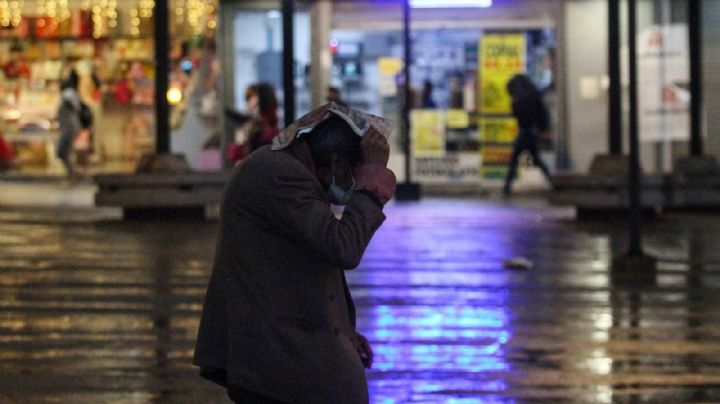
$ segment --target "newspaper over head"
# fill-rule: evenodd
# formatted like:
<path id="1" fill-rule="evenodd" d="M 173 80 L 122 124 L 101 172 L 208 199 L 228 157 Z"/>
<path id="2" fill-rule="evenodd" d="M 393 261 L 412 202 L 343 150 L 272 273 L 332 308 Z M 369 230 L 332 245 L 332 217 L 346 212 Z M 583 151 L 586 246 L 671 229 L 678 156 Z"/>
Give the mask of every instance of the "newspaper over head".
<path id="1" fill-rule="evenodd" d="M 338 116 L 348 123 L 348 124 L 357 135 L 361 137 L 365 135 L 371 126 L 375 127 L 381 134 L 387 138 L 390 136 L 394 125 L 392 120 L 359 111 L 332 102 L 310 112 L 294 122 L 273 139 L 272 150 L 277 151 L 285 149 L 297 139 L 310 132 L 322 122 L 334 115 Z"/>

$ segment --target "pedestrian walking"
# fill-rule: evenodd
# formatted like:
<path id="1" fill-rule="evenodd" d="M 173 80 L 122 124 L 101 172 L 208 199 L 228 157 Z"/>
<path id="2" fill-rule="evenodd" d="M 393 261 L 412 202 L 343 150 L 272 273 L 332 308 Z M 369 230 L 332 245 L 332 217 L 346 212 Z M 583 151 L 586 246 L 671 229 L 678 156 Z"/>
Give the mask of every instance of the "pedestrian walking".
<path id="1" fill-rule="evenodd" d="M 66 169 L 67 177 L 71 182 L 77 180 L 78 176 L 73 160 L 74 143 L 83 130 L 83 123 L 81 119 L 82 103 L 78 92 L 79 78 L 75 70 L 71 70 L 70 74 L 61 84 L 61 100 L 57 115 L 60 131 L 60 135 L 57 146 L 57 156 L 63 163 Z"/>
<path id="2" fill-rule="evenodd" d="M 436 109 L 437 105 L 433 99 L 433 85 L 431 81 L 425 80 L 423 84 L 421 107 L 424 109 Z"/>
<path id="3" fill-rule="evenodd" d="M 342 118 L 331 114 L 306 134 L 293 124 L 270 146 L 261 147 L 235 168 L 224 197 L 217 252 L 203 310 L 193 364 L 201 367 L 201 375 L 227 388 L 228 396 L 238 403 L 261 403 L 366 404 L 369 400 L 364 368 L 372 366 L 373 354 L 366 338 L 355 331 L 355 309 L 343 272 L 357 267 L 369 242 L 384 220 L 383 207 L 394 194 L 395 176 L 387 167 L 390 149 L 386 138 L 371 126 L 361 138 Z M 338 220 L 331 211 L 331 204 L 346 206 L 342 217 Z M 297 122 L 319 114 L 318 109 Z"/>
<path id="4" fill-rule="evenodd" d="M 516 179 L 518 160 L 523 151 L 527 151 L 530 155 L 534 165 L 540 168 L 545 176 L 549 180 L 549 170 L 540 157 L 539 153 L 538 142 L 540 135 L 549 129 L 549 113 L 543 102 L 541 94 L 526 75 L 519 74 L 513 77 L 507 84 L 507 88 L 512 98 L 512 111 L 518 125 L 518 131 L 510 161 L 503 191 L 506 196 L 511 194 L 512 182 Z"/>
<path id="5" fill-rule="evenodd" d="M 240 138 L 237 138 L 234 143 L 230 145 L 229 154 L 229 158 L 233 163 L 242 160 L 254 151 L 265 145 L 270 144 L 280 131 L 277 111 L 278 105 L 274 87 L 267 83 L 258 83 L 250 86 L 246 91 L 247 115 L 241 116 L 239 120 L 244 121 L 244 125 L 242 129 Z"/>

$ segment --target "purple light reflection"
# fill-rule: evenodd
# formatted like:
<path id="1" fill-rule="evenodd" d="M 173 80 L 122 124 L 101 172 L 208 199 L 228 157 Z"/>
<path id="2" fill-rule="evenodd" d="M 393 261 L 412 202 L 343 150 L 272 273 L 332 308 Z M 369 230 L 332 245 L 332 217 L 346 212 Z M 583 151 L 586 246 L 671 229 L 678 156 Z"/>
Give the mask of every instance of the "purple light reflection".
<path id="1" fill-rule="evenodd" d="M 502 269 L 501 260 L 512 256 L 517 244 L 510 239 L 511 234 L 506 227 L 492 225 L 502 219 L 496 216 L 487 217 L 461 203 L 453 208 L 445 206 L 442 215 L 428 217 L 428 205 L 417 211 L 413 206 L 392 206 L 388 212 L 388 220 L 374 238 L 359 269 L 347 274 L 357 305 L 358 329 L 369 338 L 375 353 L 374 368 L 368 372 L 369 388 L 373 403 L 438 403 L 443 402 L 468 403 L 487 402 L 502 395 L 508 388 L 506 379 L 514 370 L 504 347 L 513 339 L 510 284 L 514 275 Z M 478 231 L 477 221 L 479 217 L 491 224 Z"/>

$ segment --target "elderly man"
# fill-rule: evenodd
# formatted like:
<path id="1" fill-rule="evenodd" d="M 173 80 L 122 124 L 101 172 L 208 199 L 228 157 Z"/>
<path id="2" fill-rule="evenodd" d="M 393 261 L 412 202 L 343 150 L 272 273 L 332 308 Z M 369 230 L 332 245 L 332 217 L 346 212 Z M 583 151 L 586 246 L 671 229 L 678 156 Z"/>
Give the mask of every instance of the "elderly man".
<path id="1" fill-rule="evenodd" d="M 261 148 L 236 168 L 225 195 L 215 262 L 205 302 L 194 359 L 203 376 L 226 387 L 230 398 L 242 403 L 368 403 L 368 395 L 364 369 L 372 364 L 372 352 L 365 338 L 355 331 L 355 310 L 343 272 L 357 267 L 370 240 L 385 219 L 383 208 L 395 191 L 395 176 L 388 168 L 389 146 L 385 137 L 371 126 L 361 138 L 341 117 L 328 113 L 328 117 L 304 135 L 290 126 L 271 147 Z M 331 211 L 331 204 L 346 206 L 340 220 Z"/>

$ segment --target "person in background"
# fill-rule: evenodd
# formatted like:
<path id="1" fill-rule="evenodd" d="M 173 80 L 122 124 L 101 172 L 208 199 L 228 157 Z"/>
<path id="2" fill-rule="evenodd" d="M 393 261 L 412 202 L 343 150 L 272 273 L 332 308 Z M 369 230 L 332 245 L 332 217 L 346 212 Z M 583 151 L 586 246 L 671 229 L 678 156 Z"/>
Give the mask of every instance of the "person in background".
<path id="1" fill-rule="evenodd" d="M 240 121 L 244 121 L 240 134 L 230 146 L 228 153 L 229 160 L 235 163 L 245 158 L 254 151 L 265 145 L 270 144 L 275 137 L 280 133 L 278 116 L 277 114 L 278 104 L 274 88 L 269 83 L 257 83 L 248 87 L 245 94 L 247 108 L 246 115 L 231 112 L 231 116 Z"/>
<path id="2" fill-rule="evenodd" d="M 246 99 L 249 113 L 252 118 L 252 127 L 248 134 L 248 143 L 250 147 L 249 153 L 254 151 L 265 145 L 269 145 L 280 132 L 278 124 L 279 122 L 277 113 L 278 105 L 274 87 L 267 83 L 259 83 L 250 87 L 246 95 Z"/>
<path id="3" fill-rule="evenodd" d="M 549 130 L 549 113 L 544 103 L 540 92 L 526 75 L 520 74 L 513 77 L 508 83 L 507 88 L 512 98 L 512 112 L 518 123 L 518 131 L 513 150 L 503 191 L 504 195 L 510 196 L 512 184 L 516 176 L 519 157 L 523 151 L 528 151 L 535 165 L 540 168 L 545 176 L 549 179 L 549 170 L 540 157 L 538 145 L 539 135 Z"/>
<path id="4" fill-rule="evenodd" d="M 342 99 L 342 94 L 340 89 L 336 87 L 329 87 L 328 90 L 327 97 L 327 101 L 330 102 L 334 102 L 342 106 L 347 106 L 347 105 Z"/>
<path id="5" fill-rule="evenodd" d="M 73 161 L 73 153 L 75 140 L 83 130 L 83 126 L 80 116 L 82 105 L 78 92 L 79 78 L 76 70 L 71 70 L 70 74 L 61 84 L 61 102 L 58 111 L 57 119 L 59 123 L 60 133 L 57 148 L 57 156 L 63 163 L 66 169 L 67 177 L 70 181 L 76 181 L 78 177 Z"/>
<path id="6" fill-rule="evenodd" d="M 77 165 L 86 171 L 90 166 L 92 154 L 97 150 L 95 142 L 97 141 L 93 130 L 95 118 L 101 113 L 101 89 L 102 83 L 97 74 L 97 69 L 94 65 L 89 69 L 84 69 L 78 73 L 79 80 L 78 89 L 78 93 L 81 101 L 80 105 L 81 107 L 79 112 L 82 129 L 81 133 L 77 137 L 74 143 L 74 147 Z"/>
<path id="7" fill-rule="evenodd" d="M 424 109 L 433 109 L 437 108 L 437 104 L 435 102 L 432 97 L 433 89 L 433 85 L 429 80 L 425 80 L 423 85 L 422 98 L 422 102 L 421 107 Z"/>
<path id="8" fill-rule="evenodd" d="M 14 149 L 11 143 L 4 138 L 2 129 L 0 130 L 0 172 L 6 171 L 14 168 L 14 164 L 15 154 Z"/>
<path id="9" fill-rule="evenodd" d="M 369 400 L 365 370 L 372 366 L 373 354 L 366 338 L 355 331 L 355 308 L 345 278 L 345 271 L 356 268 L 374 234 L 386 219 L 382 209 L 395 192 L 396 177 L 387 167 L 389 152 L 388 140 L 373 126 L 362 137 L 358 136 L 342 118 L 335 116 L 324 121 L 299 139 L 294 133 L 286 137 L 291 142 L 278 147 L 263 147 L 236 166 L 226 190 L 221 216 L 218 248 L 204 305 L 193 362 L 204 377 L 227 388 L 228 396 L 237 403 L 266 403 L 367 404 Z M 336 219 L 331 210 L 331 204 L 346 206 L 341 219 Z"/>
<path id="10" fill-rule="evenodd" d="M 129 73 L 130 69 L 127 64 L 123 64 L 120 69 L 120 73 L 118 76 L 118 80 L 116 80 L 114 88 L 113 95 L 114 100 L 117 104 L 125 106 L 130 104 L 133 96 L 131 87 L 131 83 L 129 79 Z"/>

